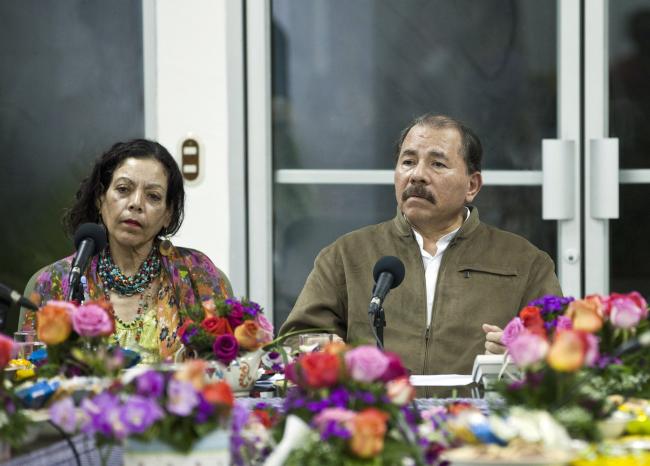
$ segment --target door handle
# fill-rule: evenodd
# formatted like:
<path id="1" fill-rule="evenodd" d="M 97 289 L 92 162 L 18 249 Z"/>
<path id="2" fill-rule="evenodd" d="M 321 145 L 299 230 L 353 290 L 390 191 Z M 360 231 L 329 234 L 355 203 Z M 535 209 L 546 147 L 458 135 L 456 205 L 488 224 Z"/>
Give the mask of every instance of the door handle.
<path id="1" fill-rule="evenodd" d="M 619 217 L 619 142 L 618 138 L 601 138 L 590 140 L 590 213 L 593 218 L 598 219 L 615 219 Z"/>
<path id="2" fill-rule="evenodd" d="M 573 218 L 575 214 L 574 204 L 575 172 L 575 141 L 571 140 L 551 139 L 543 139 L 542 144 L 542 217 L 546 220 L 568 220 Z"/>

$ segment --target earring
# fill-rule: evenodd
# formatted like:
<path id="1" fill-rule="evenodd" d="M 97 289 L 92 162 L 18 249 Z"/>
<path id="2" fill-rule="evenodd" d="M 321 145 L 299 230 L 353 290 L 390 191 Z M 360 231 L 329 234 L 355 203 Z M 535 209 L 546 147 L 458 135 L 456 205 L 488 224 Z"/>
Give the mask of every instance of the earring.
<path id="1" fill-rule="evenodd" d="M 159 245 L 159 251 L 161 255 L 165 256 L 169 256 L 172 252 L 173 246 L 168 236 L 165 236 Z"/>

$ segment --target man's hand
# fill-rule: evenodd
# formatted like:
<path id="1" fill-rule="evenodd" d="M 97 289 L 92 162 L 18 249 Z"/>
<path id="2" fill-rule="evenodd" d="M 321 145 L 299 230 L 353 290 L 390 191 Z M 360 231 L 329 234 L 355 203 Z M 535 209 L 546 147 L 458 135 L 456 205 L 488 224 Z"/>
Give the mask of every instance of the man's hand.
<path id="1" fill-rule="evenodd" d="M 503 330 L 499 327 L 494 325 L 488 324 L 483 324 L 482 328 L 485 333 L 486 340 L 485 343 L 486 354 L 501 354 L 505 353 L 506 349 L 501 341 L 503 334 Z"/>

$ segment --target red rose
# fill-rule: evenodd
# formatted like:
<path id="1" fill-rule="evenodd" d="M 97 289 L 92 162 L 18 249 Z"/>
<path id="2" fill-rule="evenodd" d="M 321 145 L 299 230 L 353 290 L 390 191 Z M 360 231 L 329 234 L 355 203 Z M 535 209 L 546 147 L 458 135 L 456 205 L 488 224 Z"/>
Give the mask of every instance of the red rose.
<path id="1" fill-rule="evenodd" d="M 217 336 L 225 334 L 233 334 L 232 329 L 227 319 L 222 317 L 208 317 L 201 322 L 201 327 L 208 333 L 214 336 Z"/>
<path id="2" fill-rule="evenodd" d="M 190 319 L 186 319 L 183 323 L 181 327 L 178 329 L 177 334 L 178 338 L 181 338 L 185 333 L 189 325 L 195 323 Z"/>
<path id="3" fill-rule="evenodd" d="M 544 326 L 544 322 L 541 316 L 540 309 L 535 306 L 527 306 L 520 311 L 519 315 L 525 328 L 529 329 L 532 327 Z"/>
<path id="4" fill-rule="evenodd" d="M 321 352 L 307 353 L 299 360 L 299 365 L 302 370 L 302 375 L 304 380 L 308 387 L 313 388 L 320 388 L 332 386 L 337 383 L 340 369 L 340 360 L 338 356 Z"/>
<path id="5" fill-rule="evenodd" d="M 202 391 L 202 395 L 208 403 L 215 405 L 224 405 L 230 407 L 232 407 L 234 403 L 234 396 L 230 387 L 227 383 L 223 381 L 212 383 L 205 386 Z"/>

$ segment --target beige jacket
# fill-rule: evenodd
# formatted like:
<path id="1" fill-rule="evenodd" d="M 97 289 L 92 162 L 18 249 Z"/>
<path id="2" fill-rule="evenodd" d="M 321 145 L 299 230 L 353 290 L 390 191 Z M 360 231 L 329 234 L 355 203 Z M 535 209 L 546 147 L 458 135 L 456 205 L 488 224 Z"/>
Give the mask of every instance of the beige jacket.
<path id="1" fill-rule="evenodd" d="M 280 332 L 313 327 L 328 328 L 350 343 L 374 343 L 367 311 L 373 285 L 372 270 L 377 260 L 386 255 L 395 255 L 404 262 L 406 273 L 403 283 L 389 293 L 384 303 L 387 326 L 384 335 L 385 349 L 400 354 L 405 366 L 414 374 L 471 373 L 474 356 L 484 353 L 485 336 L 480 325 L 488 323 L 503 327 L 527 302 L 547 294 L 562 294 L 551 257 L 520 236 L 480 223 L 477 208 L 470 206 L 470 215 L 443 255 L 437 283 L 430 327 L 426 323 L 426 296 L 424 268 L 419 247 L 408 224 L 400 212 L 393 220 L 363 228 L 342 236 L 320 252 L 302 291 Z"/>

